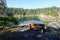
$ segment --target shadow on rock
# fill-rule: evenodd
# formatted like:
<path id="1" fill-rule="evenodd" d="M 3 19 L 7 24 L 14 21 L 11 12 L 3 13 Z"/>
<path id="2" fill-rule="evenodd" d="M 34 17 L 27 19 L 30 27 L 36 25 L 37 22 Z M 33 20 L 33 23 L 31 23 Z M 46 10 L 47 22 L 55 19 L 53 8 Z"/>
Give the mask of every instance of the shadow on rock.
<path id="1" fill-rule="evenodd" d="M 60 40 L 60 34 L 56 34 L 48 32 L 47 33 L 43 33 L 43 34 L 38 31 L 30 30 L 32 31 L 28 30 L 27 31 L 21 32 L 20 31 L 10 32 L 3 34 L 0 35 L 0 40 Z"/>

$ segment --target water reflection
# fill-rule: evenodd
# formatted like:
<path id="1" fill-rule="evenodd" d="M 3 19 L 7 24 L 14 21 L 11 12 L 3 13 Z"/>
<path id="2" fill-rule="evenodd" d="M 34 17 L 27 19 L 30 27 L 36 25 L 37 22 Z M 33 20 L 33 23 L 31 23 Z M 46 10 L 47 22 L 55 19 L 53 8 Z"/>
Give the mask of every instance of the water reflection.
<path id="1" fill-rule="evenodd" d="M 36 16 L 32 17 L 23 17 L 18 20 L 21 22 L 31 20 L 41 20 Z"/>
<path id="2" fill-rule="evenodd" d="M 27 21 L 21 22 L 21 24 L 27 24 L 33 22 L 31 23 L 42 24 L 44 23 L 42 21 L 34 20 L 29 20 Z"/>

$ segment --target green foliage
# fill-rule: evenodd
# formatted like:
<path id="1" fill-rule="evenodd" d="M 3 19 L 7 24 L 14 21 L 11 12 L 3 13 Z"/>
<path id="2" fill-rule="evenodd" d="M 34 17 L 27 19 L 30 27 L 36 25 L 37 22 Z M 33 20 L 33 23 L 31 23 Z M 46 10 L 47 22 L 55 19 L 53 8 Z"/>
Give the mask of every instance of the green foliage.
<path id="1" fill-rule="evenodd" d="M 18 24 L 18 20 L 16 18 L 8 16 L 4 17 L 0 17 L 0 26 L 5 26 L 3 27 L 10 26 L 9 22 L 10 23 L 13 23 L 11 26 L 14 24 L 14 25 Z"/>
<path id="2" fill-rule="evenodd" d="M 0 17 L 0 26 L 7 26 L 7 18 L 5 17 Z"/>
<path id="3" fill-rule="evenodd" d="M 56 11 L 57 7 L 53 6 L 54 7 L 44 8 L 33 9 L 29 9 L 17 8 L 8 8 L 6 9 L 6 13 L 12 12 L 14 15 L 33 15 L 34 13 L 34 15 L 38 14 L 39 16 L 42 12 L 43 13 L 47 15 L 55 16 L 56 15 Z"/>

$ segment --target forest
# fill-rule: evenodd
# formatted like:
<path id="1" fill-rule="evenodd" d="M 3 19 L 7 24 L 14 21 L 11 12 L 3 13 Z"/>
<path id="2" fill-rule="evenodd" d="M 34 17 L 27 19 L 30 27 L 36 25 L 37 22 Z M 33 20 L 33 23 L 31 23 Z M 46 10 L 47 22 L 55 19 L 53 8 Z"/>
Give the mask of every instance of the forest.
<path id="1" fill-rule="evenodd" d="M 48 15 L 54 16 L 59 13 L 60 9 L 59 7 L 58 7 L 52 6 L 54 7 L 42 8 L 33 9 L 29 9 L 17 8 L 7 8 L 5 12 L 7 15 L 10 11 L 13 15 L 34 15 L 32 14 L 36 15 L 39 15 L 43 13 L 43 14 Z M 57 12 L 58 12 L 58 13 L 57 14 Z"/>

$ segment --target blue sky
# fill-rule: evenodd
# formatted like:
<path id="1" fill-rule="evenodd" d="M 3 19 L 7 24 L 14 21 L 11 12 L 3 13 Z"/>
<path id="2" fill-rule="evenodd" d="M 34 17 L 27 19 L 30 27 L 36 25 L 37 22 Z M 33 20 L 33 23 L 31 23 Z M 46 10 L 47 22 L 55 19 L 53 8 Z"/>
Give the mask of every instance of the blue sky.
<path id="1" fill-rule="evenodd" d="M 60 7 L 60 0 L 6 0 L 7 4 L 8 7 L 12 7 L 19 8 L 23 8 L 28 9 L 26 8 L 30 9 L 41 8 L 42 8 L 55 6 Z"/>

